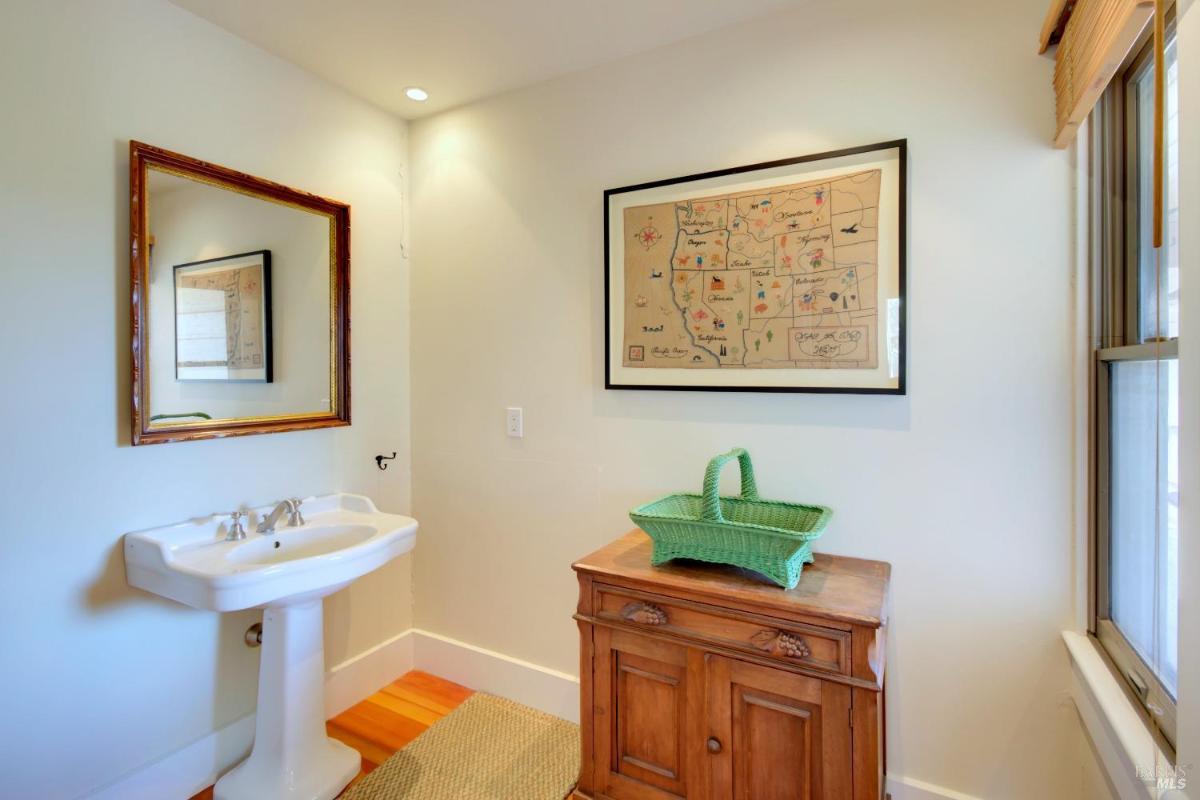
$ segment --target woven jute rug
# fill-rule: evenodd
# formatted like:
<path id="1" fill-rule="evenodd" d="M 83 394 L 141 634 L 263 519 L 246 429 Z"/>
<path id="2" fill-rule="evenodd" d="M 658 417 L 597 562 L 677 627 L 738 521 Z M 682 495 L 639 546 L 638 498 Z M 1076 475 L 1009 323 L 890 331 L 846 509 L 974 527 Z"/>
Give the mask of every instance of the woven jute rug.
<path id="1" fill-rule="evenodd" d="M 580 771 L 580 733 L 577 725 L 511 701 L 477 692 L 356 784 L 342 800 L 563 800 L 573 788 Z"/>

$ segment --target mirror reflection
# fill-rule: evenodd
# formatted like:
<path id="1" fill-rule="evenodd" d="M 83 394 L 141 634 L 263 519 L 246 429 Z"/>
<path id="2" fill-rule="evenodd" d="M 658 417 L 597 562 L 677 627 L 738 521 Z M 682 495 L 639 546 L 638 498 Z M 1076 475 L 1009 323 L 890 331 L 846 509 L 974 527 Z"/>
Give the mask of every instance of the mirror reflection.
<path id="1" fill-rule="evenodd" d="M 332 285 L 335 228 L 331 216 L 150 165 L 146 171 L 147 245 L 147 407 L 150 428 L 331 413 L 334 395 Z"/>

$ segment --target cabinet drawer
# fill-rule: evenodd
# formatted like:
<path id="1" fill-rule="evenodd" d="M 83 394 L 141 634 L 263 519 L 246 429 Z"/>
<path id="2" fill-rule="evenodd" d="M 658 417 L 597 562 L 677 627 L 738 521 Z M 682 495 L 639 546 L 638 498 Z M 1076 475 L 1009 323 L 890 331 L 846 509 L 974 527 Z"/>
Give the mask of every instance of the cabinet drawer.
<path id="1" fill-rule="evenodd" d="M 850 675 L 850 632 L 801 622 L 792 622 L 619 587 L 597 584 L 595 590 L 594 610 L 597 618 L 639 628 L 661 631 L 727 648 L 827 672 Z"/>

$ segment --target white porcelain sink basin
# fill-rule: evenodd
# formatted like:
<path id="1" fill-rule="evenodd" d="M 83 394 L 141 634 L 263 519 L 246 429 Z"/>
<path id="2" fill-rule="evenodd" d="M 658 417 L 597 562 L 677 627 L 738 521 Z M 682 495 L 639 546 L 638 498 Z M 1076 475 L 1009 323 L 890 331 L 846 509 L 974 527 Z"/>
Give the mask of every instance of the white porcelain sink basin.
<path id="1" fill-rule="evenodd" d="M 348 493 L 306 499 L 301 508 L 307 524 L 290 528 L 282 518 L 273 536 L 255 533 L 256 524 L 271 511 L 268 507 L 249 511 L 244 541 L 225 541 L 230 522 L 226 517 L 214 516 L 131 534 L 125 536 L 125 562 L 129 584 L 200 609 L 228 611 L 268 605 L 293 603 L 329 594 L 414 547 L 417 522 L 409 517 L 380 512 L 369 498 Z"/>
<path id="2" fill-rule="evenodd" d="M 324 721 L 323 598 L 415 547 L 417 522 L 409 517 L 383 513 L 365 496 L 338 494 L 306 499 L 302 504 L 305 525 L 290 528 L 282 517 L 274 534 L 258 534 L 255 527 L 271 510 L 265 507 L 249 511 L 245 540 L 227 541 L 230 520 L 217 515 L 124 536 L 127 581 L 134 586 L 202 610 L 225 611 L 264 607 L 255 743 L 251 756 L 221 777 L 214 788 L 214 800 L 333 800 L 354 777 L 362 764 L 358 752 L 326 736 Z"/>
<path id="3" fill-rule="evenodd" d="M 356 546 L 366 541 L 376 534 L 376 529 L 368 525 L 356 524 L 344 524 L 302 528 L 290 531 L 273 542 L 267 537 L 260 537 L 234 548 L 226 557 L 232 562 L 249 565 L 269 565 L 329 554 Z"/>

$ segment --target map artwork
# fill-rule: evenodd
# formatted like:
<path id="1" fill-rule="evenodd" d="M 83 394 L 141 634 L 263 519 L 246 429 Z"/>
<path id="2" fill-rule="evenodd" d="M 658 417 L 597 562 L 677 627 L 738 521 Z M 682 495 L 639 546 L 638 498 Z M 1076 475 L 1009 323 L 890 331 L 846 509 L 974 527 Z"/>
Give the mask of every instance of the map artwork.
<path id="1" fill-rule="evenodd" d="M 621 363 L 628 368 L 753 369 L 875 369 L 879 364 L 878 224 L 881 184 L 880 169 L 853 170 L 815 182 L 794 183 L 757 191 L 724 194 L 624 208 L 623 225 L 624 324 Z"/>

